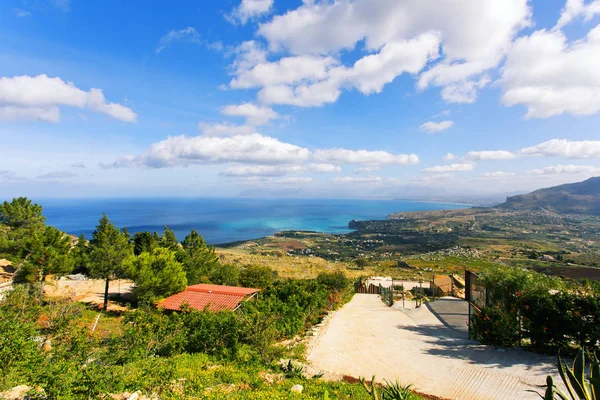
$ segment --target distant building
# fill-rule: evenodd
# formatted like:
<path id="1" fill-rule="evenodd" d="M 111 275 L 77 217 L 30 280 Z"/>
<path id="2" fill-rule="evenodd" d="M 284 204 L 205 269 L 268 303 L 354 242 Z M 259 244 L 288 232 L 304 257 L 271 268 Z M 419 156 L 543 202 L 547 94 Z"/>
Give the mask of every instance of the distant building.
<path id="1" fill-rule="evenodd" d="M 175 294 L 167 298 L 158 304 L 158 308 L 166 310 L 179 311 L 185 303 L 191 308 L 199 310 L 203 310 L 207 309 L 213 312 L 225 310 L 235 310 L 239 308 L 243 302 L 256 299 L 259 291 L 259 289 L 228 286 L 208 284 L 199 284 L 188 286 L 185 291 Z"/>

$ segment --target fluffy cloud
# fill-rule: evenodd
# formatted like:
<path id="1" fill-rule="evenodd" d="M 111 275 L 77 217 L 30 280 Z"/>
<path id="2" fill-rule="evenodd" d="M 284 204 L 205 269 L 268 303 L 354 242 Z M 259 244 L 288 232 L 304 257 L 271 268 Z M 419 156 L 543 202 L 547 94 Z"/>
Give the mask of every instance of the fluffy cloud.
<path id="1" fill-rule="evenodd" d="M 600 158 L 600 141 L 570 141 L 566 139 L 552 139 L 537 145 L 521 149 L 519 153 L 523 155 L 532 156 L 563 157 L 573 159 Z"/>
<path id="2" fill-rule="evenodd" d="M 364 80 L 354 79 L 354 86 L 364 93 L 380 91 L 383 85 L 402 72 L 419 73 L 428 64 L 414 63 L 411 69 L 398 67 L 404 63 L 399 61 L 410 54 L 426 54 L 427 61 L 433 60 L 439 52 L 437 48 L 441 46 L 444 57 L 420 75 L 418 85 L 421 89 L 434 85 L 447 87 L 444 97 L 451 101 L 473 101 L 477 87 L 482 85 L 481 74 L 497 66 L 509 48 L 512 41 L 520 29 L 529 25 L 531 12 L 526 0 L 462 0 L 443 2 L 435 0 L 424 0 L 417 3 L 393 0 L 380 0 L 374 8 L 372 0 L 341 0 L 333 2 L 315 1 L 305 1 L 301 6 L 260 25 L 258 33 L 267 40 L 270 49 L 275 52 L 284 51 L 297 55 L 332 56 L 344 50 L 351 50 L 364 41 L 366 51 L 371 52 L 352 67 Z M 420 52 L 404 45 L 420 37 L 428 40 L 419 40 Z M 362 60 L 371 73 L 358 69 Z"/>
<path id="3" fill-rule="evenodd" d="M 58 106 L 68 106 L 80 108 L 87 108 L 125 122 L 136 122 L 137 114 L 127 107 L 116 103 L 107 103 L 101 89 L 92 88 L 87 92 L 78 88 L 72 82 L 66 82 L 59 78 L 51 78 L 43 74 L 34 77 L 26 76 L 4 77 L 0 78 L 0 117 L 8 119 L 35 119 L 53 122 L 58 122 L 60 114 Z"/>
<path id="4" fill-rule="evenodd" d="M 255 126 L 266 124 L 272 119 L 278 118 L 279 116 L 271 107 L 261 107 L 251 103 L 243 103 L 238 105 L 229 105 L 222 108 L 221 113 L 228 116 L 243 117 L 247 118 L 248 123 Z"/>
<path id="5" fill-rule="evenodd" d="M 372 176 L 366 177 L 358 177 L 347 176 L 343 177 L 336 177 L 332 179 L 332 182 L 341 184 L 354 183 L 377 183 L 382 181 L 381 177 Z"/>
<path id="6" fill-rule="evenodd" d="M 310 155 L 310 150 L 291 144 L 282 142 L 276 139 L 258 134 L 228 137 L 214 137 L 198 136 L 194 137 L 180 136 L 170 137 L 162 141 L 152 144 L 147 152 L 139 156 L 129 156 L 123 157 L 112 164 L 102 166 L 110 168 L 140 166 L 156 168 L 187 166 L 194 164 L 214 164 L 232 162 L 259 164 L 282 164 L 303 163 Z"/>
<path id="7" fill-rule="evenodd" d="M 571 165 L 556 165 L 552 166 L 530 170 L 527 174 L 534 175 L 561 175 L 565 174 L 582 175 L 586 175 L 590 176 L 600 174 L 600 168 L 591 166 Z"/>
<path id="8" fill-rule="evenodd" d="M 238 166 L 229 168 L 222 172 L 221 174 L 225 176 L 231 176 L 235 177 L 246 176 L 262 176 L 266 177 L 279 176 L 296 173 L 311 172 L 319 173 L 340 172 L 342 168 L 329 164 L 311 164 L 307 165 L 269 165 L 247 166 Z"/>
<path id="9" fill-rule="evenodd" d="M 387 44 L 378 53 L 365 56 L 349 67 L 343 66 L 332 56 L 322 56 L 302 55 L 283 58 L 276 62 L 258 64 L 249 70 L 242 71 L 229 83 L 232 88 L 262 87 L 258 96 L 263 103 L 295 105 L 305 107 L 318 106 L 337 101 L 342 88 L 355 88 L 364 94 L 380 93 L 385 84 L 392 82 L 397 76 L 405 72 L 416 74 L 432 59 L 438 56 L 439 35 L 432 33 L 427 33 L 410 40 L 399 41 Z"/>
<path id="10" fill-rule="evenodd" d="M 445 120 L 445 121 L 436 122 L 432 121 L 429 121 L 425 123 L 420 126 L 420 129 L 428 133 L 434 133 L 442 131 L 448 129 L 453 126 L 454 122 L 449 120 Z"/>
<path id="11" fill-rule="evenodd" d="M 526 118 L 545 118 L 566 113 L 577 115 L 590 115 L 600 112 L 600 56 L 600 24 L 588 32 L 585 38 L 569 44 L 565 35 L 559 30 L 550 31 L 542 30 L 516 40 L 507 58 L 500 82 L 503 89 L 502 101 L 505 106 L 524 105 L 527 109 Z"/>
<path id="12" fill-rule="evenodd" d="M 508 151 L 500 150 L 496 151 L 472 151 L 467 153 L 463 160 L 468 161 L 473 161 L 496 160 L 508 160 L 513 159 L 517 157 L 515 154 Z"/>
<path id="13" fill-rule="evenodd" d="M 354 173 L 359 174 L 359 173 L 368 172 L 373 172 L 378 171 L 382 168 L 379 166 L 368 165 L 368 166 L 359 167 L 354 169 Z"/>
<path id="14" fill-rule="evenodd" d="M 206 136 L 230 136 L 249 135 L 257 132 L 254 126 L 248 125 L 238 125 L 226 123 L 217 123 L 213 124 L 203 123 L 199 123 L 198 126 L 201 132 Z"/>
<path id="15" fill-rule="evenodd" d="M 322 149 L 314 151 L 314 158 L 320 161 L 337 164 L 368 164 L 372 166 L 387 165 L 408 165 L 420 163 L 417 154 L 393 154 L 383 151 L 352 150 L 337 148 L 332 149 Z"/>
<path id="16" fill-rule="evenodd" d="M 458 164 L 444 165 L 431 167 L 423 169 L 423 172 L 434 173 L 460 172 L 472 171 L 474 168 L 473 164 L 460 163 Z"/>
<path id="17" fill-rule="evenodd" d="M 31 107 L 9 106 L 0 106 L 0 121 L 8 121 L 10 122 L 22 120 L 35 120 L 40 121 L 51 122 L 55 123 L 60 121 L 60 111 L 58 107 Z"/>
<path id="18" fill-rule="evenodd" d="M 561 14 L 561 16 L 557 24 L 554 29 L 560 29 L 565 26 L 578 17 L 583 16 L 586 21 L 588 21 L 596 14 L 600 14 L 600 0 L 596 0 L 591 2 L 587 4 L 584 3 L 584 0 L 567 0 L 566 4 Z"/>
<path id="19" fill-rule="evenodd" d="M 447 153 L 443 158 L 444 161 L 451 161 L 455 159 L 457 157 L 452 153 Z"/>
<path id="20" fill-rule="evenodd" d="M 270 12 L 273 6 L 274 0 L 242 0 L 239 6 L 235 8 L 231 14 L 228 19 L 233 22 L 238 21 L 244 24 L 249 20 L 266 14 Z"/>

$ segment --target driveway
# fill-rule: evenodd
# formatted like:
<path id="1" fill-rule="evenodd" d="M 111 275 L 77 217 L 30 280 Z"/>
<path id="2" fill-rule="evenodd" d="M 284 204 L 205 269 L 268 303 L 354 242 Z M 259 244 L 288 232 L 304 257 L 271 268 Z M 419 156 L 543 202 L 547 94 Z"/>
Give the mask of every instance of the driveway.
<path id="1" fill-rule="evenodd" d="M 538 399 L 536 394 L 527 392 L 528 389 L 541 390 L 535 386 L 544 383 L 547 374 L 555 375 L 554 359 L 520 350 L 498 349 L 468 340 L 463 329 L 454 329 L 448 322 L 444 324 L 425 306 L 415 309 L 402 310 L 385 306 L 377 295 L 365 294 L 356 294 L 351 301 L 335 313 L 310 344 L 307 358 L 317 370 L 353 376 L 371 378 L 374 374 L 379 382 L 385 379 L 413 385 L 418 391 L 450 399 L 471 400 L 501 399 L 505 400 Z"/>

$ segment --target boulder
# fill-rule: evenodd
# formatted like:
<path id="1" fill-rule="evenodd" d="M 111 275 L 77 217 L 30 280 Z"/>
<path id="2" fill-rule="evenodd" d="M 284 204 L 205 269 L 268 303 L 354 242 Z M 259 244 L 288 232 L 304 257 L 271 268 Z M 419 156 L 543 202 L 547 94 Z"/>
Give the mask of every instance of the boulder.
<path id="1" fill-rule="evenodd" d="M 290 390 L 292 392 L 298 393 L 302 393 L 303 391 L 303 386 L 298 384 L 297 384 L 293 386 L 292 386 Z"/>

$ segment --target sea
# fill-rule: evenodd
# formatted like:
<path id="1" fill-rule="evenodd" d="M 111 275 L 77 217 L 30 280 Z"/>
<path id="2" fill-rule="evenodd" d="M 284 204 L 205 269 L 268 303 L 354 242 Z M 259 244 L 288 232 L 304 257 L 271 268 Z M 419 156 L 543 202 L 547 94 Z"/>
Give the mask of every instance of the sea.
<path id="1" fill-rule="evenodd" d="M 37 202 L 42 205 L 47 224 L 73 235 L 85 234 L 89 239 L 103 213 L 119 228 L 127 228 L 131 234 L 140 231 L 153 231 L 162 232 L 166 225 L 173 230 L 180 241 L 193 229 L 197 230 L 209 244 L 219 244 L 237 241 L 254 239 L 270 235 L 283 230 L 303 230 L 327 233 L 346 233 L 351 231 L 347 224 L 352 220 L 361 220 L 386 219 L 389 213 L 464 208 L 470 206 L 457 204 L 395 200 L 333 199 L 309 199 L 222 198 L 122 198 L 120 199 L 44 199 Z"/>

